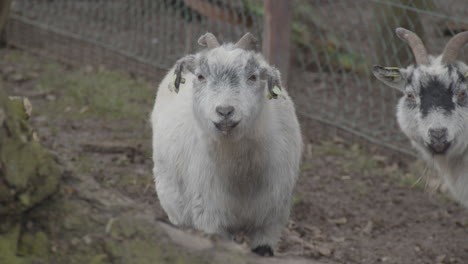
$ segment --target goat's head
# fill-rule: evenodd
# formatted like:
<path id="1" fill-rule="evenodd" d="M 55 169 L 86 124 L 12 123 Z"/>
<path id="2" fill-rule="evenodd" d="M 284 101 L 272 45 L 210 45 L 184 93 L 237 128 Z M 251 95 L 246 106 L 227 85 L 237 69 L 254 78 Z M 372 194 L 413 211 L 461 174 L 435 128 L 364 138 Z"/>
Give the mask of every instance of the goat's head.
<path id="1" fill-rule="evenodd" d="M 280 75 L 278 70 L 268 64 L 260 54 L 251 50 L 257 41 L 249 32 L 245 35 L 235 44 L 230 43 L 221 45 L 213 34 L 207 33 L 200 38 L 198 43 L 208 48 L 196 54 L 184 57 L 176 63 L 176 82 L 186 70 L 195 75 L 193 86 L 193 113 L 201 129 L 216 137 L 238 139 L 247 131 L 255 127 L 258 122 L 258 118 L 265 104 L 266 96 L 277 98 L 280 85 Z"/>
<path id="2" fill-rule="evenodd" d="M 459 33 L 450 40 L 441 55 L 437 57 L 428 56 L 425 46 L 419 37 L 411 31 L 401 28 L 397 28 L 396 33 L 402 39 L 407 41 L 412 50 L 417 63 L 404 69 L 389 67 L 374 66 L 373 73 L 378 79 L 389 86 L 397 89 L 404 93 L 398 104 L 397 111 L 397 118 L 401 129 L 419 149 L 430 156 L 441 155 L 459 155 L 465 152 L 468 146 L 468 65 L 456 60 L 459 53 L 468 40 L 468 32 Z"/>

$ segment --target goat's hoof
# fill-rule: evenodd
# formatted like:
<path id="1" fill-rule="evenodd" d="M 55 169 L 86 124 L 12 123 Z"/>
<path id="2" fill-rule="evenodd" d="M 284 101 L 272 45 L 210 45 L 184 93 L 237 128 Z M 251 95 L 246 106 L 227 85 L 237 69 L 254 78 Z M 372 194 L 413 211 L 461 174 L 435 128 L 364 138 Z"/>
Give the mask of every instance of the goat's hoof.
<path id="1" fill-rule="evenodd" d="M 273 251 L 271 247 L 267 245 L 262 245 L 257 247 L 253 249 L 252 248 L 252 252 L 258 254 L 256 255 L 265 256 L 274 256 L 274 255 Z"/>

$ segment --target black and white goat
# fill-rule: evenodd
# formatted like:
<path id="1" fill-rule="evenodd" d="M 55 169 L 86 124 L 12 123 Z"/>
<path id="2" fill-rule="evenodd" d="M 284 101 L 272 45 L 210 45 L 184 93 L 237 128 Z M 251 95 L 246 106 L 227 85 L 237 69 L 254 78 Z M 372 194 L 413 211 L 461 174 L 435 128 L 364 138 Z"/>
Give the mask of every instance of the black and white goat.
<path id="1" fill-rule="evenodd" d="M 434 165 L 455 198 L 463 204 L 468 207 L 468 66 L 457 59 L 461 50 L 468 41 L 468 32 L 459 33 L 450 40 L 441 55 L 436 57 L 429 56 L 422 41 L 414 32 L 401 28 L 397 28 L 396 33 L 402 39 L 407 41 L 413 52 L 416 60 L 416 65 L 412 65 L 404 69 L 389 67 L 374 66 L 373 73 L 378 79 L 389 86 L 397 89 L 404 93 L 397 106 L 397 118 L 399 126 L 425 160 Z"/>

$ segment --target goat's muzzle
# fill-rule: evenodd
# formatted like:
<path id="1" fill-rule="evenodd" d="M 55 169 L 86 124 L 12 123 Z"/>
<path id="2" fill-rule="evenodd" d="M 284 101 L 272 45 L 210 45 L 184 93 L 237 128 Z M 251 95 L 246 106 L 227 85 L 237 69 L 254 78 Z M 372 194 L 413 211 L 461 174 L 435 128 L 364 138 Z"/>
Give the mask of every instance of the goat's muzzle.
<path id="1" fill-rule="evenodd" d="M 449 148 L 451 144 L 451 142 L 447 140 L 448 136 L 448 133 L 446 128 L 438 128 L 434 129 L 429 129 L 429 136 L 430 140 L 429 144 L 427 144 L 428 149 L 434 154 L 444 154 Z"/>

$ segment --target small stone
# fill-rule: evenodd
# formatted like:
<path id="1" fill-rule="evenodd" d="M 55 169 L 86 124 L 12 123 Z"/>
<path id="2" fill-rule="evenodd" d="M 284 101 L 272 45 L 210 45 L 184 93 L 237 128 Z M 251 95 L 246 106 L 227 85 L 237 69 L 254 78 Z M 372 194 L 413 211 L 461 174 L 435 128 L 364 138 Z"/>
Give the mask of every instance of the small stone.
<path id="1" fill-rule="evenodd" d="M 23 100 L 23 106 L 24 110 L 28 117 L 31 117 L 32 113 L 32 105 L 28 98 L 24 97 Z"/>
<path id="2" fill-rule="evenodd" d="M 323 256 L 330 256 L 332 252 L 332 249 L 327 246 L 325 246 L 321 245 L 323 246 L 318 246 L 316 247 L 319 253 Z"/>
<path id="3" fill-rule="evenodd" d="M 332 140 L 333 140 L 333 142 L 341 144 L 344 144 L 345 142 L 346 141 L 342 138 L 337 136 L 334 136 Z"/>
<path id="4" fill-rule="evenodd" d="M 92 242 L 92 240 L 90 236 L 89 235 L 85 235 L 82 239 L 86 245 L 90 245 Z"/>
<path id="5" fill-rule="evenodd" d="M 91 73 L 95 70 L 94 69 L 92 65 L 87 65 L 84 67 L 84 71 L 87 73 Z"/>
<path id="6" fill-rule="evenodd" d="M 340 217 L 342 218 L 332 219 L 328 219 L 328 222 L 339 225 L 342 225 L 347 223 L 347 219 L 344 217 Z"/>
<path id="7" fill-rule="evenodd" d="M 12 74 L 10 78 L 12 81 L 19 82 L 24 81 L 25 79 L 24 75 L 20 73 L 14 73 L 16 74 Z"/>
<path id="8" fill-rule="evenodd" d="M 390 258 L 385 256 L 379 259 L 379 261 L 383 262 L 388 262 L 386 261 L 390 260 Z"/>
<path id="9" fill-rule="evenodd" d="M 73 246 L 75 246 L 79 244 L 80 240 L 77 238 L 72 238 L 71 241 L 70 241 Z"/>
<path id="10" fill-rule="evenodd" d="M 445 261 L 446 257 L 445 253 L 444 255 L 440 255 L 436 257 L 436 263 L 443 263 Z"/>
<path id="11" fill-rule="evenodd" d="M 52 94 L 48 94 L 47 96 L 46 94 L 46 100 L 51 101 L 55 101 L 56 100 L 56 96 Z"/>
<path id="12" fill-rule="evenodd" d="M 12 66 L 6 66 L 8 67 L 4 67 L 2 71 L 5 76 L 10 74 L 14 72 L 15 70 L 16 69 Z"/>
<path id="13" fill-rule="evenodd" d="M 368 221 L 366 225 L 362 230 L 362 232 L 366 234 L 370 234 L 372 232 L 373 228 L 374 225 L 372 221 Z"/>
<path id="14" fill-rule="evenodd" d="M 374 160 L 382 163 L 386 163 L 388 161 L 388 157 L 380 155 L 374 155 L 373 158 Z"/>
<path id="15" fill-rule="evenodd" d="M 81 108 L 79 112 L 82 113 L 84 113 L 88 111 L 89 107 L 87 106 L 85 106 Z"/>
<path id="16" fill-rule="evenodd" d="M 32 133 L 32 137 L 33 141 L 38 142 L 40 141 L 40 139 L 37 133 L 35 131 Z"/>
<path id="17" fill-rule="evenodd" d="M 39 77 L 39 73 L 37 72 L 36 72 L 32 71 L 34 72 L 29 72 L 27 73 L 27 77 L 31 79 L 34 79 Z"/>
<path id="18" fill-rule="evenodd" d="M 345 237 L 333 237 L 332 235 L 331 239 L 332 241 L 340 243 L 344 242 L 346 240 Z"/>

